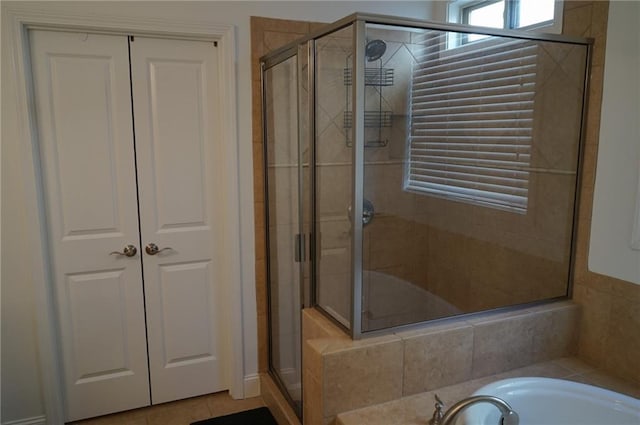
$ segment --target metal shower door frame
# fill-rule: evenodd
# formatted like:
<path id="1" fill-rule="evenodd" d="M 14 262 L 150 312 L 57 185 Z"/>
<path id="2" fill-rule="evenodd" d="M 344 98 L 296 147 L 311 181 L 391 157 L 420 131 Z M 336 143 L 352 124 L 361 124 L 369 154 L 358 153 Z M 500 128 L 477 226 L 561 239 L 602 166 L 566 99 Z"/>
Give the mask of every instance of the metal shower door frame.
<path id="1" fill-rule="evenodd" d="M 575 226 L 578 210 L 585 133 L 586 107 L 588 100 L 589 79 L 593 45 L 594 39 L 574 36 L 526 32 L 508 29 L 497 29 L 450 23 L 442 23 L 372 14 L 354 13 L 309 34 L 263 57 L 263 62 L 271 64 L 279 61 L 296 47 L 307 42 L 314 47 L 316 39 L 352 25 L 353 29 L 353 44 L 354 60 L 352 77 L 353 81 L 351 96 L 354 107 L 352 132 L 353 148 L 352 157 L 353 173 L 352 208 L 353 217 L 361 217 L 364 188 L 364 108 L 356 108 L 356 105 L 364 105 L 364 71 L 366 40 L 366 25 L 372 24 L 441 31 L 478 34 L 519 39 L 565 43 L 587 46 L 587 52 L 581 128 L 578 152 L 578 161 L 574 210 L 574 226 L 571 247 L 571 258 L 575 258 L 576 242 Z M 352 220 L 351 285 L 351 325 L 349 330 L 316 304 L 317 241 L 314 237 L 316 224 L 315 186 L 315 171 L 310 178 L 312 225 L 311 246 L 309 259 L 312 264 L 310 302 L 354 339 L 359 339 L 365 336 L 375 336 L 421 326 L 426 322 L 420 322 L 373 331 L 363 332 L 361 327 L 363 282 L 362 277 L 363 226 L 361 220 Z M 315 131 L 313 127 L 315 116 L 315 68 L 312 64 L 315 56 L 313 47 L 308 50 L 309 56 L 309 71 L 308 75 L 309 89 L 309 161 L 310 167 L 315 166 Z M 569 272 L 567 292 L 566 296 L 530 304 L 534 304 L 568 298 L 571 294 L 574 269 L 574 263 L 572 259 Z M 508 306 L 494 310 L 508 311 L 518 307 Z"/>
<path id="2" fill-rule="evenodd" d="M 300 75 L 301 67 L 299 58 L 300 48 L 296 45 L 279 52 L 267 59 L 264 57 L 260 59 L 260 85 L 263 152 L 263 178 L 264 208 L 266 269 L 267 321 L 268 361 L 268 372 L 289 404 L 302 421 L 302 410 L 297 411 L 295 402 L 289 393 L 286 386 L 275 369 L 272 356 L 274 346 L 271 333 L 272 325 L 271 267 L 270 260 L 269 201 L 268 140 L 267 118 L 265 73 L 276 66 L 292 58 L 296 58 L 297 90 L 297 103 L 296 107 L 298 134 L 298 150 L 297 154 L 298 182 L 297 186 L 298 206 L 298 226 L 295 244 L 295 255 L 298 268 L 300 291 L 300 321 L 305 298 L 304 283 L 304 249 L 303 244 L 304 238 L 300 238 L 303 233 L 303 189 L 302 185 L 303 175 L 300 116 L 301 94 L 301 82 Z M 302 330 L 300 326 L 300 335 Z M 302 350 L 300 345 L 300 354 Z"/>

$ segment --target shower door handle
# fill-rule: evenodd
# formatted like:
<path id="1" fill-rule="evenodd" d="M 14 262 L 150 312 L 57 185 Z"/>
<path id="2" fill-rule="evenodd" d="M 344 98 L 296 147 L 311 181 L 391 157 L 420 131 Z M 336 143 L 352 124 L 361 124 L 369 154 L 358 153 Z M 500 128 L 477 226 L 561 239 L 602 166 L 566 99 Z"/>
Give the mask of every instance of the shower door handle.
<path id="1" fill-rule="evenodd" d="M 304 234 L 295 234 L 295 252 L 294 254 L 295 258 L 295 262 L 306 262 L 306 239 Z"/>

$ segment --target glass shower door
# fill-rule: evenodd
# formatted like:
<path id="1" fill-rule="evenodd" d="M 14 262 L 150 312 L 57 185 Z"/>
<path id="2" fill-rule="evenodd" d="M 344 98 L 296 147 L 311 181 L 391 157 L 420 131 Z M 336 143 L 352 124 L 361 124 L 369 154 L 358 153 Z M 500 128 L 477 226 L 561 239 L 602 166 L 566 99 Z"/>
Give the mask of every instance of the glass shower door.
<path id="1" fill-rule="evenodd" d="M 297 58 L 295 55 L 263 71 L 264 95 L 263 99 L 266 166 L 267 242 L 267 260 L 269 315 L 269 366 L 271 372 L 289 398 L 294 409 L 300 417 L 302 408 L 301 367 L 301 304 L 300 231 L 299 180 L 301 163 L 298 130 L 298 97 Z"/>

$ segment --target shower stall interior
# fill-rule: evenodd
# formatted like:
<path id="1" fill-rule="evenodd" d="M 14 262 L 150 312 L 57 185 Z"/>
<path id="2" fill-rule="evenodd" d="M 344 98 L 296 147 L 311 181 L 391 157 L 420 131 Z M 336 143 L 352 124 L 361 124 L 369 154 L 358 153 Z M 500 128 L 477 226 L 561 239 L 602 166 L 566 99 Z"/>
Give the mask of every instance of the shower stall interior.
<path id="1" fill-rule="evenodd" d="M 302 306 L 319 308 L 355 339 L 447 317 L 570 297 L 574 230 L 585 98 L 590 56 L 590 40 L 568 37 L 423 22 L 389 17 L 354 14 L 262 58 L 263 120 L 265 159 L 270 371 L 297 411 L 301 412 L 301 346 L 300 315 Z"/>

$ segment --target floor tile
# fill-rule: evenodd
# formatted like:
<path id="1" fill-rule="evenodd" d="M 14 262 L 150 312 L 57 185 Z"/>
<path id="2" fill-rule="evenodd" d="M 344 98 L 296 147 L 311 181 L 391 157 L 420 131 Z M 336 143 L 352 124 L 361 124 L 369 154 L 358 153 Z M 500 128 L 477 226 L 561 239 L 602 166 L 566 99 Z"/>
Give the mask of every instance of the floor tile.
<path id="1" fill-rule="evenodd" d="M 256 397 L 239 400 L 233 400 L 227 391 L 147 407 L 75 422 L 72 425 L 188 425 L 193 422 L 214 417 L 221 416 L 265 406 L 264 402 L 261 397 Z"/>

